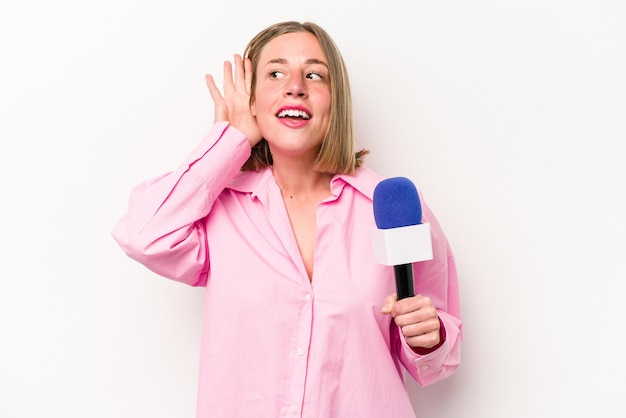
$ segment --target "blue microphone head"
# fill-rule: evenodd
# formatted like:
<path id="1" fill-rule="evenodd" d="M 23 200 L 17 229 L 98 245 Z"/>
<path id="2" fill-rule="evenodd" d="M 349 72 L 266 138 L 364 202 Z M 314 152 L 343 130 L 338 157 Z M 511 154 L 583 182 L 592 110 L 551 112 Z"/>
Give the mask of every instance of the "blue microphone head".
<path id="1" fill-rule="evenodd" d="M 381 181 L 375 188 L 373 196 L 373 206 L 375 221 L 378 229 L 388 229 L 421 224 L 422 214 L 422 209 L 417 190 L 412 181 L 404 177 L 393 177 Z"/>

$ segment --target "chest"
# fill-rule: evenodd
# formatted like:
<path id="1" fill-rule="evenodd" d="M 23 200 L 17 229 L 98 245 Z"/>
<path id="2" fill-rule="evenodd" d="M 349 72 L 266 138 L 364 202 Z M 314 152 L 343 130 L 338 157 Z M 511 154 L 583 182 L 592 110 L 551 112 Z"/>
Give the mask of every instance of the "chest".
<path id="1" fill-rule="evenodd" d="M 286 198 L 284 201 L 289 221 L 299 253 L 310 282 L 313 276 L 315 257 L 315 250 L 318 233 L 317 228 L 317 209 L 325 196 L 320 196 L 315 199 L 301 200 L 290 198 Z"/>

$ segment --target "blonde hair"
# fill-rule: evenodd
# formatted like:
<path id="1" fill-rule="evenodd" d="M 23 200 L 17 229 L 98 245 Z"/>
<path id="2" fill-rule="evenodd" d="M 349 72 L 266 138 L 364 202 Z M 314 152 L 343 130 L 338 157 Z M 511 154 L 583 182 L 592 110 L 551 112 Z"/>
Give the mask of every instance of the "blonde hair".
<path id="1" fill-rule="evenodd" d="M 314 169 L 319 172 L 333 174 L 353 174 L 356 169 L 362 165 L 363 159 L 370 151 L 363 149 L 355 153 L 354 125 L 352 110 L 352 101 L 347 70 L 338 48 L 328 33 L 319 26 L 310 22 L 301 23 L 294 21 L 287 21 L 272 25 L 261 31 L 250 41 L 245 49 L 243 56 L 250 59 L 252 64 L 251 97 L 251 102 L 255 100 L 256 80 L 256 72 L 262 50 L 269 42 L 280 35 L 297 32 L 307 32 L 312 34 L 317 38 L 328 61 L 331 96 L 331 105 L 329 125 L 316 160 Z M 256 171 L 271 165 L 273 161 L 267 140 L 263 139 L 252 148 L 252 154 L 242 167 L 242 171 Z"/>

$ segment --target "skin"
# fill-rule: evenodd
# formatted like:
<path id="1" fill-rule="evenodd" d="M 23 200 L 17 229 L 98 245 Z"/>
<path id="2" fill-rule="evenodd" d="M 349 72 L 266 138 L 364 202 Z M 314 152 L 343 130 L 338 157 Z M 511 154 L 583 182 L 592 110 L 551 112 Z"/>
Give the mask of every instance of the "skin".
<path id="1" fill-rule="evenodd" d="M 262 50 L 257 71 L 257 80 L 255 100 L 251 107 L 251 111 L 270 146 L 275 167 L 293 163 L 289 160 L 304 161 L 303 167 L 309 174 L 329 124 L 331 97 L 328 69 L 324 53 L 316 38 L 311 33 L 301 32 L 282 35 L 269 42 Z M 292 109 L 306 112 L 311 118 L 277 118 L 278 111 Z"/>
<path id="2" fill-rule="evenodd" d="M 315 36 L 305 31 L 281 35 L 268 42 L 261 52 L 257 73 L 256 100 L 250 104 L 252 66 L 250 60 L 234 54 L 233 62 L 224 62 L 224 82 L 222 95 L 211 74 L 206 74 L 206 83 L 214 104 L 214 122 L 226 121 L 245 135 L 252 147 L 264 137 L 268 142 L 272 153 L 274 177 L 283 194 L 283 198 L 309 279 L 313 279 L 313 261 L 317 227 L 315 222 L 317 206 L 330 195 L 330 176 L 313 170 L 314 161 L 328 126 L 331 97 L 326 57 Z M 386 297 L 381 312 L 392 316 L 410 346 L 416 348 L 432 348 L 440 342 L 440 324 L 436 310 L 429 298 L 419 295 L 397 301 L 395 293 Z M 283 109 L 296 109 L 306 111 L 308 118 L 280 118 L 276 115 Z"/>

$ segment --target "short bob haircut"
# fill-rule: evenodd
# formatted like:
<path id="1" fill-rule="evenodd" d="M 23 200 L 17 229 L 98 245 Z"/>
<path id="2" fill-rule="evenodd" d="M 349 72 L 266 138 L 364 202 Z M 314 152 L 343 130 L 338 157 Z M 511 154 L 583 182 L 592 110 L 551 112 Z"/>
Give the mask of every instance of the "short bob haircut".
<path id="1" fill-rule="evenodd" d="M 317 38 L 328 61 L 330 81 L 331 103 L 329 125 L 316 160 L 314 169 L 319 172 L 333 174 L 353 174 L 356 169 L 361 166 L 364 156 L 370 152 L 364 149 L 355 153 L 355 140 L 351 92 L 346 67 L 342 57 L 335 43 L 325 30 L 316 24 L 309 22 L 302 23 L 294 21 L 287 21 L 272 25 L 258 33 L 249 43 L 245 49 L 243 56 L 250 59 L 252 64 L 251 95 L 251 104 L 254 100 L 256 88 L 256 73 L 261 53 L 266 44 L 278 36 L 285 34 L 299 32 L 309 32 Z M 253 147 L 251 155 L 241 168 L 242 171 L 256 171 L 272 165 L 273 161 L 267 140 L 263 139 Z"/>

